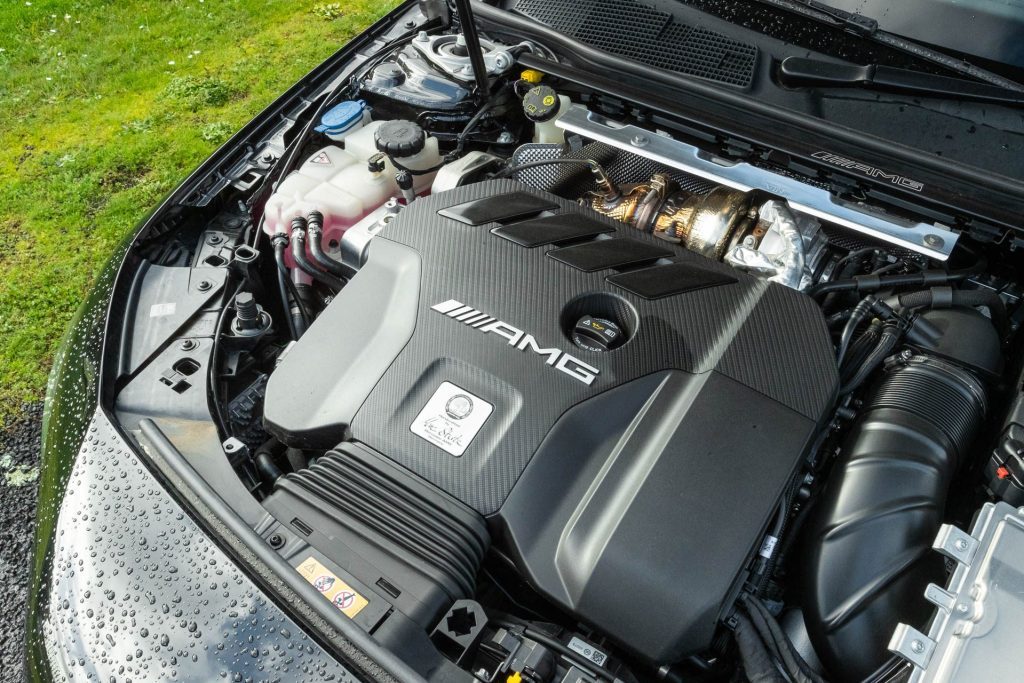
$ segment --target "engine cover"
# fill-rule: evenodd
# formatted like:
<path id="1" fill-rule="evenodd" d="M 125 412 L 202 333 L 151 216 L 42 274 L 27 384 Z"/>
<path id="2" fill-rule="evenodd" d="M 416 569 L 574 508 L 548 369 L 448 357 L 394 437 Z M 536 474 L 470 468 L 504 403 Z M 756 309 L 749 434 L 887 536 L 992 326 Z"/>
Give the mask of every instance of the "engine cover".
<path id="1" fill-rule="evenodd" d="M 372 241 L 365 265 L 287 354 L 269 380 L 265 404 L 266 427 L 288 444 L 327 449 L 347 439 L 367 444 L 488 517 L 530 583 L 553 600 L 652 661 L 669 662 L 706 647 L 785 489 L 834 397 L 837 375 L 831 343 L 818 305 L 798 292 L 751 277 L 606 219 L 572 202 L 508 181 L 489 181 L 416 200 Z M 571 337 L 583 319 L 614 322 L 619 339 L 604 352 L 578 347 Z"/>

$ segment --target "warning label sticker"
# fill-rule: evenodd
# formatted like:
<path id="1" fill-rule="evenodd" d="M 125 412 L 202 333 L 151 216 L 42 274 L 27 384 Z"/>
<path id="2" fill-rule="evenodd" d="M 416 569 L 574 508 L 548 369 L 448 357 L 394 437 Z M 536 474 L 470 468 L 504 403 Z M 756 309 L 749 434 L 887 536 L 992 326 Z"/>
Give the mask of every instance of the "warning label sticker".
<path id="1" fill-rule="evenodd" d="M 309 557 L 300 564 L 297 569 L 302 576 L 349 618 L 354 618 L 369 604 L 367 600 L 341 579 L 313 557 Z"/>
<path id="2" fill-rule="evenodd" d="M 462 456 L 493 410 L 493 405 L 449 382 L 443 382 L 414 420 L 410 428 L 413 433 L 457 457 Z"/>
<path id="3" fill-rule="evenodd" d="M 332 161 L 325 151 L 321 151 L 309 159 L 309 163 L 321 165 L 332 165 Z"/>

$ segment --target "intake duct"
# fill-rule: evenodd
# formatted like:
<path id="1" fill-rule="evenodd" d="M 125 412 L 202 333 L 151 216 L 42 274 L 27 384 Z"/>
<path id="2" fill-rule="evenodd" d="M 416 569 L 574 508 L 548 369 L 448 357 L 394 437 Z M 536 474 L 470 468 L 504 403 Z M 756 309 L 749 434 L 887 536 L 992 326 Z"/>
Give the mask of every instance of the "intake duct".
<path id="1" fill-rule="evenodd" d="M 455 600 L 472 596 L 478 570 L 490 541 L 481 515 L 364 445 L 346 442 L 317 460 L 311 467 L 279 478 L 275 491 L 263 502 L 267 510 L 282 524 L 303 534 L 307 543 L 286 553 L 298 569 L 312 556 L 368 602 L 354 620 L 383 642 L 388 639 L 382 631 L 401 634 L 400 639 L 409 643 L 409 624 L 402 619 L 401 629 L 393 622 L 396 611 L 419 626 L 417 636 L 428 631 Z"/>
<path id="2" fill-rule="evenodd" d="M 948 491 L 954 474 L 967 455 L 985 415 L 987 391 L 975 375 L 954 364 L 924 354 L 893 364 L 866 401 L 858 420 L 851 431 L 821 499 L 810 532 L 805 618 L 817 653 L 837 680 L 861 681 L 888 660 L 887 643 L 895 627 L 900 620 L 922 628 L 934 609 L 922 596 L 928 582 L 944 583 L 943 560 L 929 549 L 942 521 Z"/>

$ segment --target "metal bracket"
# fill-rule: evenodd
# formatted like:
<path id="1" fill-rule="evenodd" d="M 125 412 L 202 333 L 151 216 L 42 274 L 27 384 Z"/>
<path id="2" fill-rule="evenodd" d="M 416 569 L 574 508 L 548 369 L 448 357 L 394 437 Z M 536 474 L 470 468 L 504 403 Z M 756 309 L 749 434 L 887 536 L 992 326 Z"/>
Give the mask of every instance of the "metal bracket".
<path id="1" fill-rule="evenodd" d="M 889 650 L 921 669 L 926 669 L 936 645 L 935 641 L 912 627 L 902 623 L 897 626 L 888 646 Z"/>
<path id="2" fill-rule="evenodd" d="M 946 556 L 962 564 L 971 565 L 978 547 L 978 541 L 967 533 L 952 525 L 944 524 L 940 528 L 933 545 L 933 549 Z"/>
<path id="3" fill-rule="evenodd" d="M 840 200 L 824 189 L 742 162 L 734 162 L 714 157 L 691 145 L 641 128 L 612 121 L 592 112 L 580 105 L 573 105 L 557 120 L 557 126 L 566 130 L 719 184 L 743 191 L 760 190 L 785 198 L 793 209 L 842 226 L 885 242 L 899 246 L 941 261 L 947 260 L 957 241 L 959 235 L 945 226 L 915 222 L 882 213 L 863 204 Z"/>

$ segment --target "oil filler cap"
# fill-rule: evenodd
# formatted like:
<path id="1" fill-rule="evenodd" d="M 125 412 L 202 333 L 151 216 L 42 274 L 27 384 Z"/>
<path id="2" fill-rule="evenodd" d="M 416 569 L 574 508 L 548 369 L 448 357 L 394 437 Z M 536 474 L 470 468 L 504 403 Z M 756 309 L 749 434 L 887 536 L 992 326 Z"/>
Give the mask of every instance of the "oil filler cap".
<path id="1" fill-rule="evenodd" d="M 425 146 L 425 134 L 422 128 L 414 122 L 399 120 L 392 120 L 384 123 L 378 127 L 375 133 L 375 145 L 379 151 L 391 157 L 400 158 L 414 156 L 423 150 Z"/>
<path id="2" fill-rule="evenodd" d="M 575 324 L 572 334 L 572 341 L 577 347 L 587 350 L 598 352 L 605 352 L 618 347 L 624 340 L 623 332 L 619 326 L 613 322 L 606 319 L 593 316 L 584 316 Z"/>

